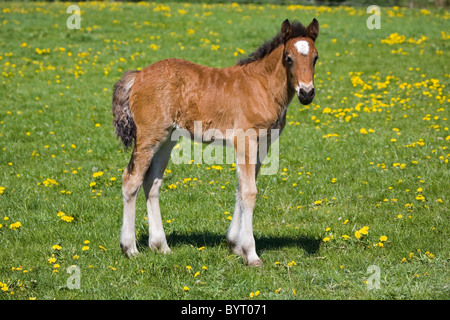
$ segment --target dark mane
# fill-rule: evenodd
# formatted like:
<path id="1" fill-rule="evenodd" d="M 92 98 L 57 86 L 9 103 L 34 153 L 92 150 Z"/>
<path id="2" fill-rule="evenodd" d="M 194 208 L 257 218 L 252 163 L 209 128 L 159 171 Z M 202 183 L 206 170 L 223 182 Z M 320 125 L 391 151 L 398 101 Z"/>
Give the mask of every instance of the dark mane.
<path id="1" fill-rule="evenodd" d="M 252 53 L 246 58 L 239 60 L 236 64 L 240 66 L 248 64 L 255 61 L 259 61 L 274 50 L 279 46 L 284 43 L 284 39 L 280 31 L 272 40 L 267 41 L 259 47 L 256 51 Z M 297 21 L 291 22 L 292 29 L 292 33 L 290 38 L 285 40 L 287 41 L 292 38 L 301 37 L 306 37 L 306 29 L 304 25 Z"/>

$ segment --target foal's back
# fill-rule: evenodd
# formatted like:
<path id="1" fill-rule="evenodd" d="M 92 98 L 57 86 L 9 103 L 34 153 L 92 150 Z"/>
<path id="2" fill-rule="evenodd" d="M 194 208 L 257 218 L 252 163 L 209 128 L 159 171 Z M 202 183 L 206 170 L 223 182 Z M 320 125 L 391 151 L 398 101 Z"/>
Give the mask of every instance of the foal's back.
<path id="1" fill-rule="evenodd" d="M 201 121 L 203 131 L 212 128 L 222 131 L 227 129 L 238 128 L 247 129 L 255 125 L 255 117 L 262 116 L 253 110 L 258 103 L 259 98 L 255 96 L 255 92 L 260 92 L 258 82 L 253 75 L 249 74 L 244 66 L 234 66 L 220 69 L 199 65 L 182 59 L 167 59 L 155 63 L 145 68 L 137 74 L 131 90 L 130 101 L 130 108 L 137 126 L 157 124 L 167 127 L 176 126 L 194 132 L 194 121 Z"/>

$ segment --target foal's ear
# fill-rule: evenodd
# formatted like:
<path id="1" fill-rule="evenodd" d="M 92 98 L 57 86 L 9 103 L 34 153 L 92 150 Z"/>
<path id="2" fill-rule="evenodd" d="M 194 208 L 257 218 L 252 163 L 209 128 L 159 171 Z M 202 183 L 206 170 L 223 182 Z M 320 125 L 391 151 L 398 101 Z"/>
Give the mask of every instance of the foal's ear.
<path id="1" fill-rule="evenodd" d="M 308 37 L 310 37 L 314 42 L 318 36 L 319 32 L 319 21 L 314 18 L 312 22 L 307 27 L 305 32 Z"/>
<path id="2" fill-rule="evenodd" d="M 282 36 L 284 41 L 288 41 L 292 34 L 292 27 L 288 19 L 287 19 L 282 23 L 281 30 Z"/>

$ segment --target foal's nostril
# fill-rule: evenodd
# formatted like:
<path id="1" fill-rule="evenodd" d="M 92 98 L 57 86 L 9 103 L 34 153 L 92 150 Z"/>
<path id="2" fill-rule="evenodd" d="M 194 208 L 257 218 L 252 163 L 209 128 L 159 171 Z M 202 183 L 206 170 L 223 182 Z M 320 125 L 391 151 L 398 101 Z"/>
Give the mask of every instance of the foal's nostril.
<path id="1" fill-rule="evenodd" d="M 300 96 L 302 97 L 304 97 L 308 94 L 307 93 L 304 89 L 300 89 Z"/>

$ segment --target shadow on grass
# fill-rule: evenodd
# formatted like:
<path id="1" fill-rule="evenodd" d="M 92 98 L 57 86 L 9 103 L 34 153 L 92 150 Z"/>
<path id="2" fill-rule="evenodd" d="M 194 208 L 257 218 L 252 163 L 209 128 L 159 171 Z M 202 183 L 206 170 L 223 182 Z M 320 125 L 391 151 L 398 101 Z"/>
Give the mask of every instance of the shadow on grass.
<path id="1" fill-rule="evenodd" d="M 275 236 L 255 236 L 256 247 L 258 252 L 269 250 L 278 250 L 287 247 L 297 247 L 301 248 L 309 255 L 313 255 L 317 253 L 320 247 L 321 240 L 316 238 L 299 236 L 301 237 Z M 181 232 L 173 231 L 171 234 L 167 235 L 167 239 L 169 247 L 174 248 L 183 245 L 191 245 L 195 247 L 211 247 L 225 245 L 226 243 L 225 235 L 214 233 L 208 231 L 202 232 Z M 138 240 L 138 246 L 142 248 L 148 246 L 148 234 L 142 234 Z"/>

